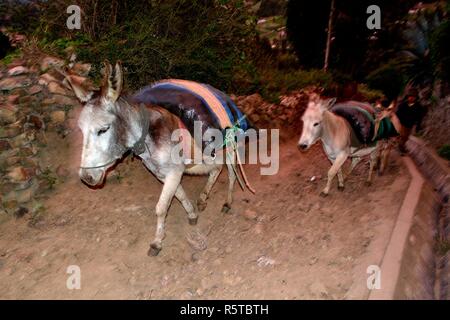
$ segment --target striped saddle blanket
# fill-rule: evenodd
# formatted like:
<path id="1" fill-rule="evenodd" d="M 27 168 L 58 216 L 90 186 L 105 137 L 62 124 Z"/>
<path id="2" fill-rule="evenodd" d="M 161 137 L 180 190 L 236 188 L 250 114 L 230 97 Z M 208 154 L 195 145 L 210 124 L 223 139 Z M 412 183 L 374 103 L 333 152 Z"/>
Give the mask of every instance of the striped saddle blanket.
<path id="1" fill-rule="evenodd" d="M 194 122 L 199 120 L 203 134 L 208 128 L 221 129 L 225 138 L 225 129 L 235 127 L 245 131 L 251 126 L 243 113 L 230 98 L 224 93 L 209 85 L 186 80 L 170 79 L 159 81 L 142 89 L 133 96 L 133 100 L 138 103 L 153 104 L 163 107 L 179 117 L 190 133 L 194 136 Z M 197 145 L 203 145 L 203 149 L 208 143 L 196 141 Z"/>
<path id="2" fill-rule="evenodd" d="M 352 146 L 359 147 L 362 145 L 369 145 L 373 143 L 373 140 L 375 128 L 375 109 L 371 105 L 364 103 L 353 101 L 346 102 L 335 104 L 330 111 L 346 119 L 352 128 Z"/>

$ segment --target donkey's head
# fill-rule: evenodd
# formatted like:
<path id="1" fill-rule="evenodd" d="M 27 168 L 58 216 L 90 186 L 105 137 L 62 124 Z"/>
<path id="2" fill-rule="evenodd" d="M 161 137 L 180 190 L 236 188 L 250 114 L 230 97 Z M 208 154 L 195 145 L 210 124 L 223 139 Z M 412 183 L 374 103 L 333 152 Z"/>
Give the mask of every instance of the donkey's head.
<path id="1" fill-rule="evenodd" d="M 122 68 L 120 62 L 116 63 L 114 68 L 107 62 L 105 62 L 105 70 L 102 85 L 100 90 L 91 90 L 84 88 L 82 84 L 73 76 L 67 76 L 67 79 L 77 97 L 84 105 L 79 117 L 78 123 L 83 135 L 83 147 L 82 151 L 79 175 L 82 180 L 89 185 L 94 186 L 101 184 L 105 177 L 107 170 L 115 164 L 116 160 L 120 159 L 123 155 L 136 141 L 141 134 L 141 128 L 137 128 L 140 121 L 134 121 L 135 125 L 131 124 L 133 119 L 137 117 L 135 110 L 127 101 L 120 97 L 123 83 L 123 77 Z"/>
<path id="2" fill-rule="evenodd" d="M 301 150 L 306 150 L 318 141 L 322 134 L 322 127 L 324 112 L 334 105 L 336 99 L 321 100 L 318 95 L 315 94 L 310 97 L 307 108 L 302 117 L 303 124 L 302 133 L 299 141 L 298 146 Z"/>

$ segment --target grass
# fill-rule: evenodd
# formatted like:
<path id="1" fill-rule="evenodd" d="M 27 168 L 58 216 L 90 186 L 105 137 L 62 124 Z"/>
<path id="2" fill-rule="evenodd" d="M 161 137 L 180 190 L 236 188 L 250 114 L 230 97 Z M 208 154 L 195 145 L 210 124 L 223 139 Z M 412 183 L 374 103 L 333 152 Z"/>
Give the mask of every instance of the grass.
<path id="1" fill-rule="evenodd" d="M 445 256 L 450 250 L 450 241 L 446 239 L 438 239 L 436 245 L 436 250 L 439 256 Z"/>
<path id="2" fill-rule="evenodd" d="M 450 145 L 448 144 L 446 144 L 444 145 L 438 149 L 438 154 L 443 158 L 450 161 Z"/>
<path id="3" fill-rule="evenodd" d="M 15 59 L 20 57 L 21 55 L 21 51 L 18 49 L 16 49 L 16 50 L 8 54 L 2 59 L 0 61 L 1 64 L 6 65 L 10 64 Z"/>
<path id="4" fill-rule="evenodd" d="M 48 190 L 53 190 L 58 180 L 56 176 L 51 170 L 50 168 L 47 168 L 41 173 L 40 178 L 41 180 L 45 181 L 47 186 L 48 186 Z"/>
<path id="5" fill-rule="evenodd" d="M 38 202 L 36 202 L 33 206 L 32 210 L 31 211 L 31 215 L 28 224 L 31 227 L 35 227 L 39 221 L 40 222 L 43 218 L 43 217 L 46 212 L 44 205 Z"/>

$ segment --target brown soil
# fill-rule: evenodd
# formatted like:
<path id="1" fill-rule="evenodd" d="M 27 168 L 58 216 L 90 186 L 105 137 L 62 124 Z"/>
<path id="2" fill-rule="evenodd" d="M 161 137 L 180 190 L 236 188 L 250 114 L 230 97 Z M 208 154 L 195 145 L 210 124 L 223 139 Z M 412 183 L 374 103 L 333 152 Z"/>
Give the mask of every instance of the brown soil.
<path id="1" fill-rule="evenodd" d="M 368 298 L 366 267 L 372 264 L 379 265 L 409 182 L 409 177 L 398 156 L 394 154 L 385 176 L 375 177 L 373 185 L 369 187 L 364 184 L 368 167 L 366 163 L 359 165 L 346 182 L 346 190 L 338 192 L 336 182 L 328 198 L 319 197 L 329 165 L 319 144 L 306 153 L 300 153 L 295 146 L 298 137 L 292 136 L 280 145 L 280 172 L 273 176 L 260 176 L 258 166 L 246 165 L 247 174 L 258 193 L 254 195 L 237 188 L 231 215 L 219 212 L 225 200 L 227 181 L 225 169 L 214 188 L 206 210 L 200 214 L 198 227 L 189 226 L 186 214 L 176 199 L 170 208 L 166 225 L 166 236 L 160 256 L 148 258 L 147 251 L 156 227 L 154 210 L 162 185 L 136 160 L 120 164 L 102 189 L 92 190 L 81 183 L 76 174 L 79 148 L 79 132 L 74 130 L 69 138 L 63 139 L 51 134 L 42 161 L 53 166 L 62 165 L 72 173 L 41 201 L 45 208 L 41 215 L 7 220 L 0 225 L 0 299 L 282 299 L 333 299 Z M 196 199 L 207 178 L 185 176 L 183 186 L 192 199 Z M 68 265 L 78 265 L 81 269 L 81 290 L 68 290 L 66 286 Z M 201 251 L 193 250 L 185 237 L 196 230 L 207 235 L 207 250 Z"/>

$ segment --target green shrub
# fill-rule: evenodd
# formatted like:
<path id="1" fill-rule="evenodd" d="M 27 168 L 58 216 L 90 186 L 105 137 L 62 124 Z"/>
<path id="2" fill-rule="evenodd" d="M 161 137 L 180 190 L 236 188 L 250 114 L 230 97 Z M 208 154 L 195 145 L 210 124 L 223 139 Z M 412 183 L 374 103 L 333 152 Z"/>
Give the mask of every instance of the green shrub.
<path id="1" fill-rule="evenodd" d="M 440 148 L 438 150 L 438 154 L 443 158 L 450 160 L 450 146 L 449 144 L 445 144 Z"/>
<path id="2" fill-rule="evenodd" d="M 118 1 L 61 0 L 57 2 L 45 2 L 41 26 L 37 34 L 46 49 L 60 52 L 69 46 L 74 46 L 80 60 L 93 63 L 92 76 L 99 77 L 99 72 L 102 62 L 106 59 L 111 61 L 122 60 L 125 68 L 125 76 L 129 87 L 134 89 L 147 85 L 153 81 L 165 78 L 182 78 L 209 83 L 224 90 L 233 90 L 233 73 L 242 66 L 246 51 L 252 46 L 255 39 L 255 18 L 249 15 L 245 9 L 241 0 L 222 0 L 218 1 L 204 0 L 161 0 L 138 2 L 128 0 Z M 83 8 L 82 31 L 70 31 L 65 26 L 67 15 L 58 15 L 57 12 L 65 12 L 65 7 L 74 2 Z"/>
<path id="3" fill-rule="evenodd" d="M 2 59 L 0 61 L 1 64 L 6 65 L 10 64 L 13 60 L 21 56 L 21 54 L 20 50 L 16 49 L 15 51 L 9 53 Z"/>
<path id="4" fill-rule="evenodd" d="M 435 71 L 436 76 L 442 80 L 446 81 L 450 81 L 450 51 L 449 47 L 450 41 L 450 21 L 445 21 L 435 30 L 432 36 L 430 41 L 431 57 L 432 61 Z"/>
<path id="5" fill-rule="evenodd" d="M 384 95 L 382 91 L 369 88 L 366 84 L 359 84 L 358 87 L 358 93 L 362 95 L 363 96 L 365 101 L 369 101 L 374 102 L 377 100 L 381 99 L 385 96 Z"/>
<path id="6" fill-rule="evenodd" d="M 373 71 L 367 76 L 366 81 L 370 88 L 378 90 L 384 93 L 387 98 L 391 100 L 395 99 L 400 93 L 405 85 L 407 79 L 406 78 L 398 64 L 393 59 L 387 63 L 381 66 L 377 69 Z"/>

